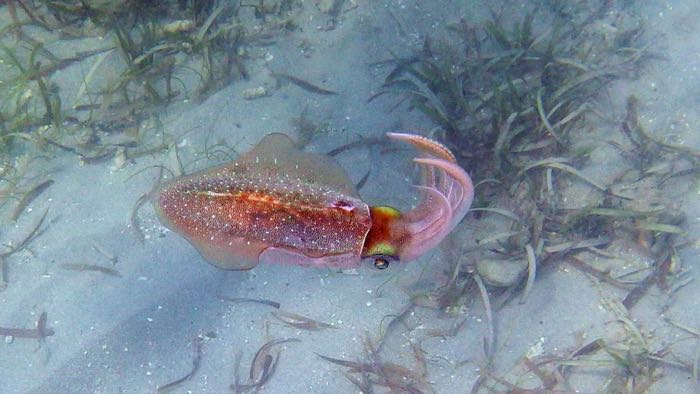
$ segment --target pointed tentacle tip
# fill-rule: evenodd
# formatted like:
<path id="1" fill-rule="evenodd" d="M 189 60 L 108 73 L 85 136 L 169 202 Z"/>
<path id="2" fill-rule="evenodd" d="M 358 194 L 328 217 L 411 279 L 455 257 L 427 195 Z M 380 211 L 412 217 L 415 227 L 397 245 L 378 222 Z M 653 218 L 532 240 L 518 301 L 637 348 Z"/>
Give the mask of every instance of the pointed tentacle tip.
<path id="1" fill-rule="evenodd" d="M 408 143 L 414 146 L 420 151 L 428 156 L 443 159 L 456 164 L 456 158 L 450 149 L 441 143 L 424 136 L 409 133 L 399 132 L 389 132 L 385 134 L 391 139 Z"/>

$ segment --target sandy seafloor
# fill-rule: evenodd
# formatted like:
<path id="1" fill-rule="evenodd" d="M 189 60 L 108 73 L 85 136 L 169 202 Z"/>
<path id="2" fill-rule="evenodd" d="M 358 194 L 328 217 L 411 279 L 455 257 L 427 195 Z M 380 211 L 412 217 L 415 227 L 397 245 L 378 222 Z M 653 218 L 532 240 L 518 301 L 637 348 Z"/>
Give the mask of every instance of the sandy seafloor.
<path id="1" fill-rule="evenodd" d="M 28 249 L 8 259 L 8 287 L 0 293 L 0 327 L 31 327 L 44 310 L 55 334 L 41 342 L 20 338 L 0 342 L 0 393 L 145 393 L 186 374 L 191 368 L 193 337 L 204 336 L 200 370 L 174 392 L 225 393 L 233 381 L 235 353 L 242 352 L 243 375 L 258 347 L 273 338 L 296 338 L 302 341 L 286 345 L 273 378 L 261 390 L 267 393 L 352 393 L 358 391 L 342 374 L 343 368 L 320 359 L 316 353 L 351 360 L 362 356 L 365 333 L 377 338 L 384 316 L 397 314 L 409 303 L 409 288 L 422 273 L 422 281 L 437 280 L 442 252 L 437 250 L 411 264 L 378 271 L 366 265 L 352 274 L 282 265 L 259 266 L 248 272 L 221 271 L 206 263 L 186 241 L 161 227 L 149 206 L 138 216 L 148 239 L 141 245 L 130 228 L 129 216 L 135 201 L 152 187 L 157 170 L 131 175 L 148 166 L 166 161 L 166 157 L 140 158 L 115 171 L 111 163 L 81 166 L 73 156 L 58 156 L 47 167 L 56 183 L 36 200 L 16 225 L 3 224 L 3 239 L 18 239 L 48 207 L 50 226 Z M 405 105 L 389 113 L 397 99 L 386 97 L 367 103 L 367 98 L 380 86 L 387 71 L 369 64 L 417 48 L 426 34 L 431 34 L 461 15 L 489 15 L 483 4 L 455 1 L 356 1 L 357 7 L 343 11 L 334 30 L 324 31 L 327 17 L 306 0 L 299 22 L 303 28 L 277 39 L 275 45 L 263 48 L 267 55 L 255 61 L 250 80 L 235 82 L 198 104 L 183 102 L 163 109 L 164 133 L 180 136 L 181 153 L 189 159 L 202 150 L 205 134 L 213 141 L 222 138 L 243 152 L 269 132 L 293 132 L 292 120 L 306 107 L 310 116 L 328 123 L 330 132 L 313 140 L 306 149 L 320 153 L 354 140 L 356 135 L 377 136 L 392 130 L 429 131 L 433 126 L 417 112 L 407 112 Z M 616 82 L 603 100 L 612 117 L 624 117 L 624 98 L 633 93 L 641 99 L 643 118 L 653 130 L 675 121 L 677 132 L 688 146 L 700 147 L 698 94 L 700 87 L 700 4 L 692 0 L 646 4 L 640 11 L 652 36 L 662 44 L 666 58 L 649 63 L 638 80 Z M 572 347 L 581 332 L 591 339 L 613 329 L 614 316 L 601 306 L 600 293 L 582 273 L 563 267 L 540 275 L 526 303 L 513 302 L 497 313 L 495 370 L 503 374 L 536 344 L 548 353 Z M 483 360 L 484 310 L 477 300 L 465 310 L 466 323 L 456 337 L 427 339 L 421 344 L 428 357 L 428 378 L 437 393 L 466 393 L 479 375 L 479 364 Z M 412 202 L 410 150 L 384 153 L 376 148 L 352 150 L 337 157 L 355 182 L 371 168 L 371 176 L 361 192 L 367 202 L 405 207 Z M 659 313 L 669 299 L 654 288 L 631 312 L 631 316 L 655 344 L 667 344 L 687 335 L 666 325 Z M 316 96 L 289 83 L 266 97 L 248 102 L 241 97 L 244 89 L 270 83 L 269 72 L 282 70 L 318 82 L 339 92 L 337 96 Z M 274 321 L 267 306 L 224 302 L 220 296 L 275 299 L 285 310 L 337 325 L 336 329 L 309 331 L 295 329 Z M 676 293 L 665 315 L 692 327 L 700 327 L 700 281 L 694 280 Z M 60 269 L 58 264 L 102 261 L 91 245 L 95 241 L 118 256 L 119 277 Z M 700 235 L 700 202 L 698 186 L 692 180 L 669 191 L 687 213 L 690 236 Z M 700 388 L 689 372 L 667 367 L 650 393 L 697 393 Z M 410 367 L 414 361 L 407 337 L 399 330 L 387 343 L 393 360 Z M 608 375 L 588 369 L 571 377 L 572 387 L 582 392 L 594 392 Z M 415 316 L 422 329 L 447 327 L 459 320 L 424 311 Z M 697 276 L 698 251 L 688 247 L 682 251 L 683 265 Z M 602 176 L 617 164 L 612 158 L 592 163 L 587 174 Z M 685 340 L 673 350 L 689 361 L 699 345 L 698 340 Z M 468 214 L 454 241 L 468 242 L 474 219 Z M 67 86 L 78 73 L 67 68 L 62 75 Z M 303 54 L 298 45 L 304 41 L 312 51 Z M 198 162 L 197 169 L 215 163 Z"/>

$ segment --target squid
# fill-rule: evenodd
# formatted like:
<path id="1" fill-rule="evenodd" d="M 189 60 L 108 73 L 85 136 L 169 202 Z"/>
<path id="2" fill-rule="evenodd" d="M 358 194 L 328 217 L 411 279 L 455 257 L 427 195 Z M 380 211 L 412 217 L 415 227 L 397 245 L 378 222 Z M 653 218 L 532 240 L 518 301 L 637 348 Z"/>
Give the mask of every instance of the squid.
<path id="1" fill-rule="evenodd" d="M 205 260 L 220 268 L 230 270 L 248 270 L 263 262 L 346 269 L 359 267 L 363 260 L 373 261 L 375 267 L 384 269 L 392 262 L 409 262 L 417 259 L 438 245 L 464 218 L 474 198 L 473 184 L 466 171 L 459 166 L 453 153 L 441 143 L 416 134 L 387 132 L 388 138 L 413 145 L 420 154 L 412 160 L 421 168 L 421 183 L 415 186 L 420 191 L 420 202 L 406 213 L 389 206 L 371 206 L 362 200 L 346 173 L 331 157 L 299 150 L 288 136 L 278 133 L 267 135 L 252 149 L 231 162 L 172 180 L 159 188 L 154 195 L 154 206 L 158 217 L 165 226 L 191 243 Z"/>

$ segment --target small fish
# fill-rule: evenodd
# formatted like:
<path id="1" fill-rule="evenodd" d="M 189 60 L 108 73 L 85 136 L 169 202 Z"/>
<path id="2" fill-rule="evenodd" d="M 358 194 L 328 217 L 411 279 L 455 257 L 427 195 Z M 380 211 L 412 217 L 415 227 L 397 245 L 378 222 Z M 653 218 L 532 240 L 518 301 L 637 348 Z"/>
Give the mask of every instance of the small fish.
<path id="1" fill-rule="evenodd" d="M 288 74 L 280 73 L 273 73 L 274 78 L 282 79 L 286 80 L 300 87 L 301 88 L 310 92 L 322 95 L 337 95 L 338 93 L 334 91 L 323 88 L 302 79 Z"/>
<path id="2" fill-rule="evenodd" d="M 59 265 L 60 267 L 67 270 L 78 271 L 86 271 L 99 272 L 108 275 L 118 277 L 122 276 L 118 271 L 112 268 L 92 264 L 72 263 L 64 263 Z"/>
<path id="3" fill-rule="evenodd" d="M 262 299 L 257 299 L 240 297 L 236 297 L 232 298 L 230 297 L 220 296 L 221 299 L 227 301 L 235 303 L 257 303 L 273 307 L 273 308 L 278 309 L 281 307 L 280 303 L 274 301 Z"/>
<path id="4" fill-rule="evenodd" d="M 288 325 L 299 329 L 310 330 L 319 330 L 323 328 L 338 328 L 331 324 L 321 322 L 296 314 L 280 310 L 281 311 L 277 311 L 271 312 L 273 316 L 284 323 Z"/>
<path id="5" fill-rule="evenodd" d="M 11 221 L 17 221 L 22 212 L 42 193 L 51 186 L 54 182 L 53 180 L 49 179 L 35 186 L 26 193 L 13 211 L 10 218 Z"/>

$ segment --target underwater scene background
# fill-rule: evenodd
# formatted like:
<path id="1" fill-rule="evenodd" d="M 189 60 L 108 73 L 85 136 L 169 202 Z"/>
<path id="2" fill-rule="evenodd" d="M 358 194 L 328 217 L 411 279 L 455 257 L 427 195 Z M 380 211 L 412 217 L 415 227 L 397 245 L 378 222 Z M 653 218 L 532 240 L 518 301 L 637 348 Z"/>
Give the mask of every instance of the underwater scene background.
<path id="1" fill-rule="evenodd" d="M 532 1 L 282 0 L 212 1 L 4 0 L 0 12 L 0 393 L 236 392 L 295 393 L 470 393 L 533 392 L 696 393 L 700 388 L 700 283 L 696 281 L 700 227 L 700 134 L 697 130 L 700 53 L 700 5 L 693 1 Z M 457 213 L 468 193 L 462 167 L 473 180 L 474 198 L 467 215 L 432 232 L 414 261 L 396 260 L 384 243 L 357 267 L 329 263 L 310 267 L 295 259 L 216 268 L 205 239 L 196 248 L 168 224 L 154 198 L 172 180 L 233 161 L 254 165 L 272 161 L 265 174 L 271 181 L 310 167 L 301 179 L 353 197 L 333 200 L 344 213 L 366 205 L 388 207 L 371 215 L 405 212 Z M 286 133 L 301 152 L 278 162 L 279 146 L 265 157 L 245 155 L 271 133 Z M 430 154 L 387 138 L 387 132 L 412 133 L 437 142 Z M 420 231 L 437 224 L 430 215 L 420 217 Z M 225 195 L 225 191 L 194 191 L 207 198 Z M 425 155 L 442 160 L 437 167 L 425 166 Z M 414 185 L 432 185 L 443 197 Z M 435 248 L 429 241 L 447 235 Z"/>

